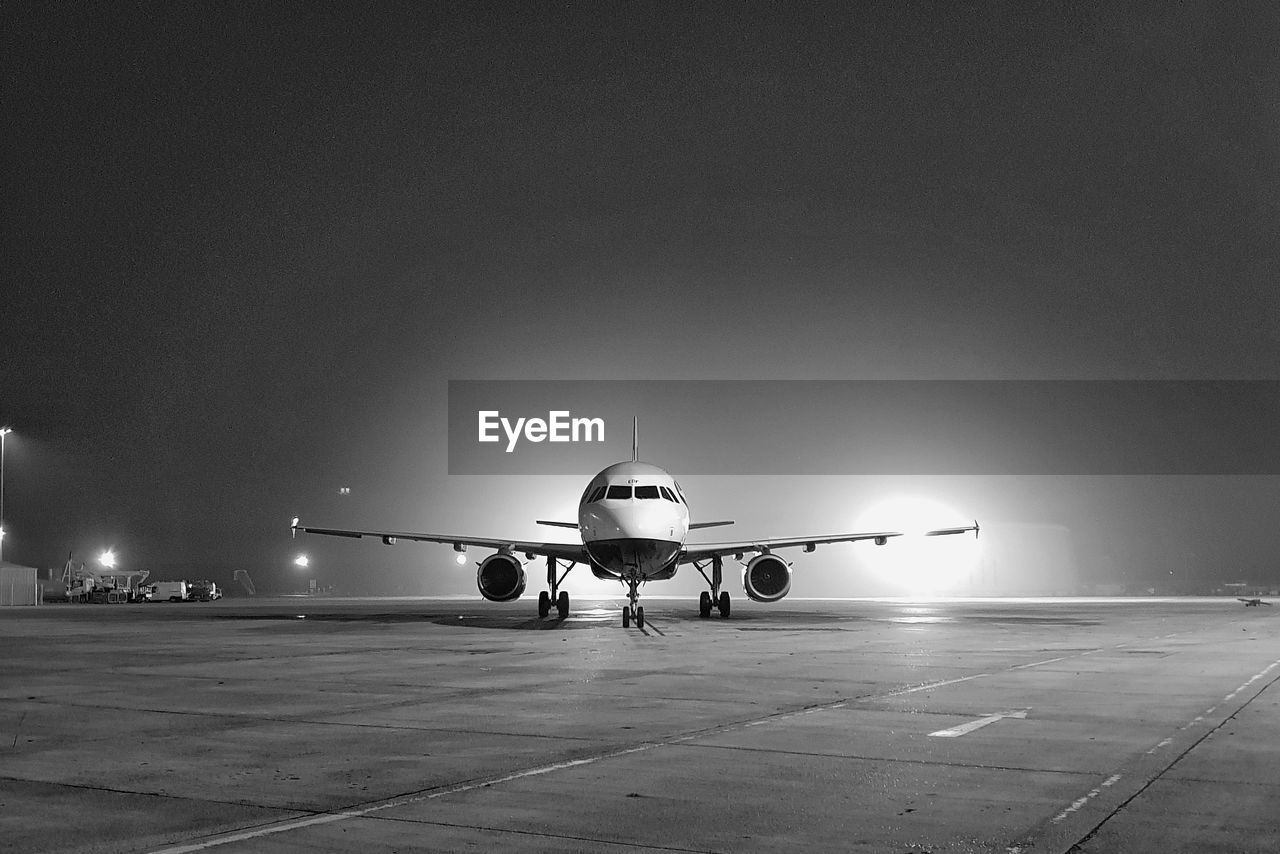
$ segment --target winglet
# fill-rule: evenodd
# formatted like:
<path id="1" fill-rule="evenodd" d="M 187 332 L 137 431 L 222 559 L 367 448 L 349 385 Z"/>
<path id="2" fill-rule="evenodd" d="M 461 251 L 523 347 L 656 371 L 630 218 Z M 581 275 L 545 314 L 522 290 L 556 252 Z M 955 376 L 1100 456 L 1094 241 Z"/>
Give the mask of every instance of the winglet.
<path id="1" fill-rule="evenodd" d="M 293 538 L 297 539 L 296 538 L 300 520 L 299 517 L 293 517 L 292 522 L 291 529 Z"/>
<path id="2" fill-rule="evenodd" d="M 632 443 L 633 449 L 633 456 L 632 461 L 634 462 L 638 461 L 638 418 L 633 415 L 633 439 Z"/>

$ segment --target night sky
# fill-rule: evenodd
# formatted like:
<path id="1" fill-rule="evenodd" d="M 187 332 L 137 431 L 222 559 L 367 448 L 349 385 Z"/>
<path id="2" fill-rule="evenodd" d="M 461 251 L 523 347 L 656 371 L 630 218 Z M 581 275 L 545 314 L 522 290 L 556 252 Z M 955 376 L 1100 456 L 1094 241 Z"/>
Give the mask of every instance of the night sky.
<path id="1" fill-rule="evenodd" d="M 5 4 L 0 39 L 4 115 L 0 423 L 9 424 L 4 503 L 7 560 L 46 568 L 115 545 L 124 564 L 165 576 L 222 579 L 245 568 L 268 590 L 301 584 L 288 559 L 304 544 L 322 581 L 350 591 L 467 592 L 475 583 L 447 549 L 289 539 L 288 521 L 541 538 L 535 518 L 571 518 L 583 479 L 447 475 L 446 384 L 453 379 L 1280 379 L 1280 12 L 1274 4 L 833 3 L 829 4 L 144 4 Z M 903 489 L 937 496 L 992 530 L 1066 529 L 1080 573 L 1095 578 L 1280 578 L 1280 477 L 882 477 L 682 477 L 698 517 L 738 519 L 738 536 L 844 530 L 877 498 Z M 678 424 L 702 424 L 705 412 L 655 407 L 637 413 L 673 439 L 643 449 L 653 463 L 688 454 Z M 836 547 L 802 559 L 802 566 L 838 580 L 822 592 L 859 593 L 830 567 L 848 560 Z"/>

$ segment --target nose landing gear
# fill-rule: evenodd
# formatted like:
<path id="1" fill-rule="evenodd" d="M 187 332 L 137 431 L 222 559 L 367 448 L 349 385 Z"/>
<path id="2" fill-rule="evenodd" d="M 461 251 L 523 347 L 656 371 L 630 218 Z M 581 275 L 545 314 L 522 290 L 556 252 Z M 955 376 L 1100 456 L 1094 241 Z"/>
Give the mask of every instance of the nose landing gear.
<path id="1" fill-rule="evenodd" d="M 643 580 L 635 573 L 622 579 L 628 586 L 628 605 L 623 608 L 622 615 L 622 624 L 624 628 L 629 627 L 633 620 L 638 629 L 644 629 L 644 608 L 638 605 L 639 597 L 638 589 Z"/>

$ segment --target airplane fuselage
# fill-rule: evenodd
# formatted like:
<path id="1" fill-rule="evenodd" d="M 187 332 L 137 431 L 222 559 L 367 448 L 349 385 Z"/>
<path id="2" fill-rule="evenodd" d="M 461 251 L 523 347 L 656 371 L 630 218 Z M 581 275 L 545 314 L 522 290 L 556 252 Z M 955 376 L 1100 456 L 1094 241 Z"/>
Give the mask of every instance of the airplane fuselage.
<path id="1" fill-rule="evenodd" d="M 689 529 L 689 512 L 679 486 L 669 472 L 648 463 L 631 461 L 614 464 L 599 472 L 588 484 L 580 501 L 578 516 L 579 531 L 597 577 L 607 579 L 663 580 L 673 576 Z"/>

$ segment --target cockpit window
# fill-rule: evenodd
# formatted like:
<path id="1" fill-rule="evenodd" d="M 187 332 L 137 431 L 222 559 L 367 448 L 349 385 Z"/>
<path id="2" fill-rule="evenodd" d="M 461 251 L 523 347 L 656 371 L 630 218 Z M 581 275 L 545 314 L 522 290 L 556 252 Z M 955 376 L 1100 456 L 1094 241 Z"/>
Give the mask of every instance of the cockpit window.
<path id="1" fill-rule="evenodd" d="M 632 496 L 632 487 L 629 485 L 613 485 L 608 487 L 607 499 L 630 499 Z"/>
<path id="2" fill-rule="evenodd" d="M 640 499 L 658 499 L 661 497 L 657 485 L 649 485 L 647 486 L 635 486 L 635 498 Z"/>
<path id="3" fill-rule="evenodd" d="M 676 502 L 676 499 L 668 488 L 664 486 L 660 486 L 659 488 L 663 498 L 669 501 Z"/>
<path id="4" fill-rule="evenodd" d="M 600 500 L 604 495 L 607 487 L 602 485 L 592 490 L 589 496 L 584 503 L 594 503 Z"/>
<path id="5" fill-rule="evenodd" d="M 682 490 L 679 486 L 678 482 L 673 481 L 674 487 L 674 492 L 678 499 L 679 503 L 683 503 L 687 504 Z"/>

